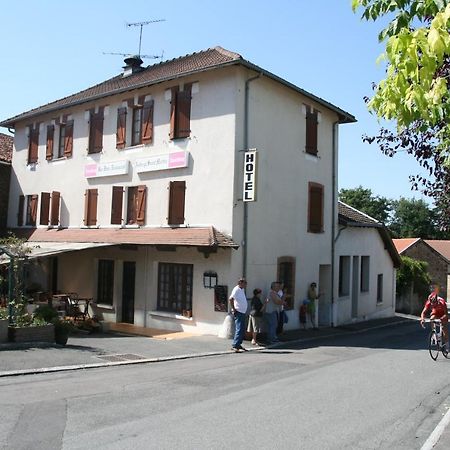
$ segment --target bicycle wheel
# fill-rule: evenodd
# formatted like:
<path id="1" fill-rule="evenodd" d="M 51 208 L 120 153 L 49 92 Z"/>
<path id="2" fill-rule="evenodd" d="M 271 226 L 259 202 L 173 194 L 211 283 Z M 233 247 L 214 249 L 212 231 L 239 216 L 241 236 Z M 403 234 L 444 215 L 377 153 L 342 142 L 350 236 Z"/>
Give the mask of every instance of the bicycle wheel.
<path id="1" fill-rule="evenodd" d="M 429 353 L 432 359 L 436 361 L 439 355 L 439 351 L 440 351 L 438 339 L 434 330 L 432 330 L 429 334 Z"/>

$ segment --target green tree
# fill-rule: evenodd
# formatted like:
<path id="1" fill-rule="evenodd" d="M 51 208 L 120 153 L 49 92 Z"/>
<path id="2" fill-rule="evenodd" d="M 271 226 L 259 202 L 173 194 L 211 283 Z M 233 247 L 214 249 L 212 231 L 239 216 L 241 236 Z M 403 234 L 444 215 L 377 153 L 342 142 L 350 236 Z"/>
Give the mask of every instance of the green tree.
<path id="1" fill-rule="evenodd" d="M 435 222 L 434 212 L 429 207 L 427 203 L 423 200 L 409 199 L 401 197 L 399 200 L 392 201 L 392 218 L 389 227 L 395 237 L 407 238 L 409 237 L 432 238 L 436 237 L 437 229 Z"/>
<path id="2" fill-rule="evenodd" d="M 386 62 L 386 78 L 379 83 L 372 98 L 368 103 L 369 108 L 381 118 L 395 121 L 400 131 L 418 121 L 422 130 L 438 126 L 437 140 L 439 144 L 437 150 L 445 155 L 446 165 L 450 164 L 450 123 L 447 119 L 450 115 L 449 63 L 450 55 L 450 0 L 352 0 L 352 7 L 354 11 L 362 9 L 362 19 L 375 21 L 385 16 L 392 18 L 388 25 L 379 35 L 379 40 L 386 43 L 385 52 L 382 57 Z"/>
<path id="3" fill-rule="evenodd" d="M 339 190 L 339 199 L 345 203 L 361 211 L 379 221 L 385 223 L 387 222 L 391 208 L 391 202 L 388 198 L 373 195 L 372 190 L 361 186 L 356 188 L 344 189 Z"/>

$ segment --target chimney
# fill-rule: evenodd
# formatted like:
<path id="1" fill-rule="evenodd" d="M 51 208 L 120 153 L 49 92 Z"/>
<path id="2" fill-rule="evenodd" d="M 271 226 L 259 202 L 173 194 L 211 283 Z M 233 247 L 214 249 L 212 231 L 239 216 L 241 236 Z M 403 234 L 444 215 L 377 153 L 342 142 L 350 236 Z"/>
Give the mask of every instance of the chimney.
<path id="1" fill-rule="evenodd" d="M 125 66 L 123 66 L 124 71 L 123 73 L 123 77 L 125 77 L 133 74 L 142 70 L 144 69 L 140 66 L 143 64 L 143 60 L 137 55 L 133 55 L 135 56 L 130 56 L 124 59 Z"/>

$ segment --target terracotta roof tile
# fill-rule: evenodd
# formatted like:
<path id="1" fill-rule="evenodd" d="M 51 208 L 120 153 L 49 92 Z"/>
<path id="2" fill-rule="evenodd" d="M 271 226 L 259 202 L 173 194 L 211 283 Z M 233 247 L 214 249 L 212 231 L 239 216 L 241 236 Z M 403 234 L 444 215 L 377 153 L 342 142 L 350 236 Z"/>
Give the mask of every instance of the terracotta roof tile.
<path id="1" fill-rule="evenodd" d="M 233 242 L 232 238 L 217 230 L 213 227 L 203 227 L 201 228 L 150 228 L 130 229 L 126 228 L 94 229 L 46 229 L 42 228 L 34 229 L 15 229 L 13 233 L 18 236 L 27 238 L 29 242 L 85 242 L 98 243 L 121 244 L 161 245 L 180 246 L 211 247 L 209 248 L 224 247 L 238 248 L 237 244 Z"/>
<path id="2" fill-rule="evenodd" d="M 399 254 L 403 252 L 412 245 L 419 241 L 421 239 L 419 238 L 402 238 L 400 239 L 393 239 L 393 242 Z"/>
<path id="3" fill-rule="evenodd" d="M 425 240 L 426 243 L 439 253 L 446 259 L 450 262 L 450 240 Z"/>
<path id="4" fill-rule="evenodd" d="M 2 133 L 0 133 L 0 161 L 7 162 L 11 162 L 13 147 L 13 137 Z"/>

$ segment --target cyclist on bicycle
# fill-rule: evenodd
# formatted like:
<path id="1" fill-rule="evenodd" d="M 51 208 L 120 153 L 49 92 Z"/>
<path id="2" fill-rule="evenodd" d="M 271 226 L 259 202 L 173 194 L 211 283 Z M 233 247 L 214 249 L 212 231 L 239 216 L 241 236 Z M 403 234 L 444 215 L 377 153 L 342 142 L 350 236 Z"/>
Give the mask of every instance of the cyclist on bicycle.
<path id="1" fill-rule="evenodd" d="M 447 350 L 450 349 L 449 345 L 448 326 L 448 316 L 447 305 L 444 299 L 439 296 L 439 292 L 440 288 L 439 285 L 434 285 L 432 293 L 429 296 L 422 311 L 420 323 L 421 323 L 422 327 L 425 321 L 425 314 L 431 309 L 430 320 L 439 319 L 441 320 L 443 334 L 444 340 Z"/>

